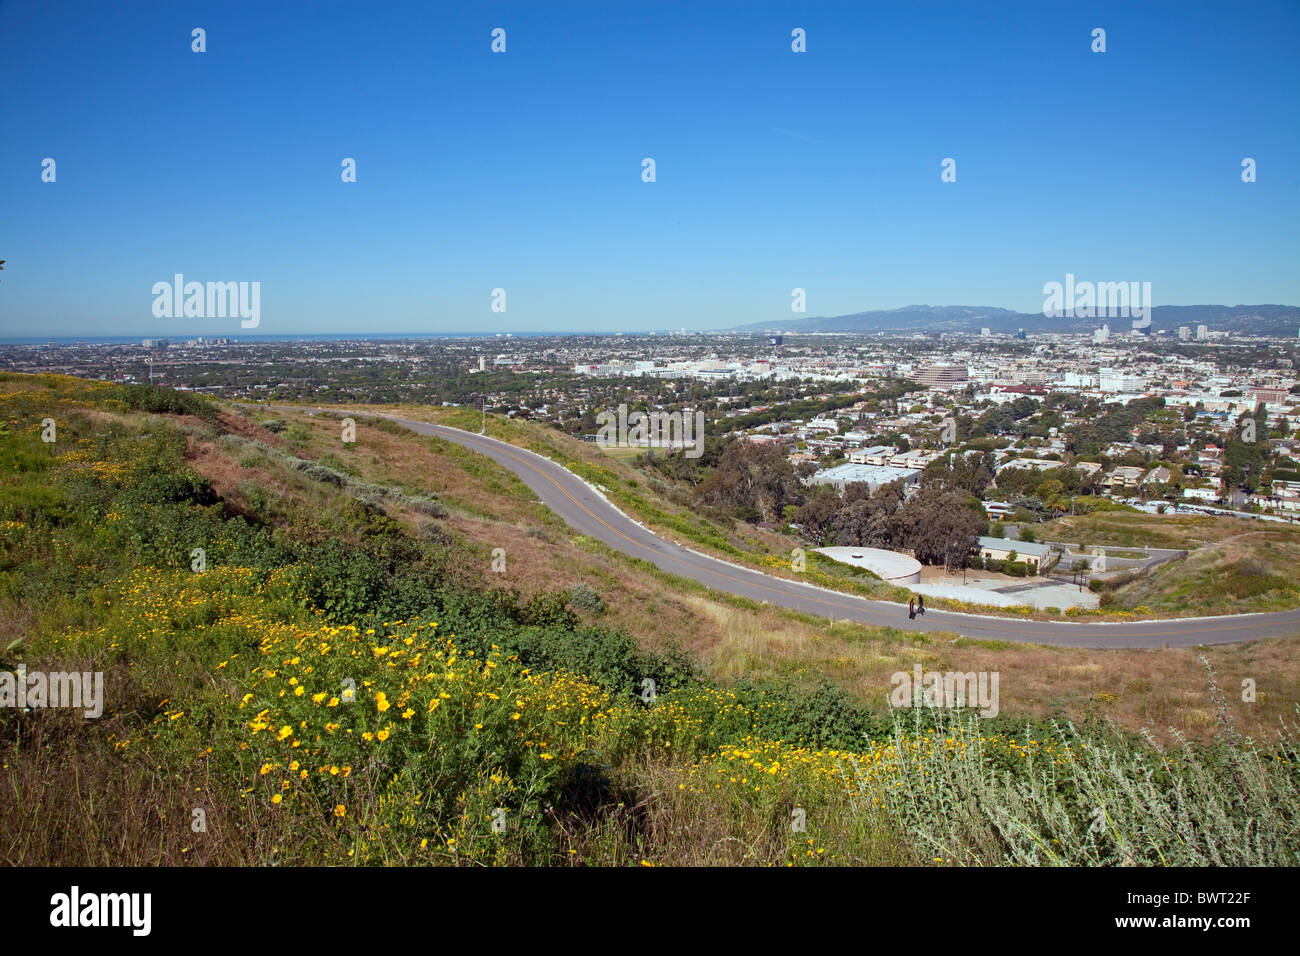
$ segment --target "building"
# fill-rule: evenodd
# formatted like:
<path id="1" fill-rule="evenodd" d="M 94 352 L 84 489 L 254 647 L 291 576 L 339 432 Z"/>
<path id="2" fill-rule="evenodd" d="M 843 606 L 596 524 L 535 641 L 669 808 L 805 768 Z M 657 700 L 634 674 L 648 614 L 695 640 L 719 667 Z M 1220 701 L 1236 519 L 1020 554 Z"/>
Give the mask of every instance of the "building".
<path id="1" fill-rule="evenodd" d="M 1066 372 L 1064 378 L 1064 385 L 1067 387 L 1085 389 L 1094 389 L 1098 387 L 1099 383 L 1098 375 L 1091 373 Z"/>
<path id="2" fill-rule="evenodd" d="M 837 420 L 833 418 L 814 418 L 807 423 L 804 429 L 805 434 L 810 434 L 818 431 L 823 432 L 838 433 L 839 429 L 839 424 Z"/>
<path id="3" fill-rule="evenodd" d="M 921 367 L 909 377 L 920 384 L 930 387 L 948 387 L 966 384 L 969 380 L 969 369 L 963 365 L 931 365 Z"/>
<path id="4" fill-rule="evenodd" d="M 1124 488 L 1134 488 L 1139 486 L 1143 480 L 1144 468 L 1133 466 L 1117 466 L 1105 477 L 1105 482 L 1110 486 L 1112 490 Z"/>
<path id="5" fill-rule="evenodd" d="M 997 471 L 1009 469 L 1025 469 L 1038 471 L 1069 467 L 1068 463 L 1062 460 L 1056 460 L 1021 457 L 1006 460 L 997 467 Z"/>
<path id="6" fill-rule="evenodd" d="M 999 520 L 1007 518 L 1014 512 L 1014 508 L 1010 503 L 995 501 L 985 501 L 983 504 L 984 509 L 989 518 Z"/>
<path id="7" fill-rule="evenodd" d="M 897 447 L 880 445 L 854 451 L 849 456 L 849 463 L 882 466 L 890 464 L 890 459 L 897 454 Z"/>
<path id="8" fill-rule="evenodd" d="M 1258 386 L 1249 390 L 1248 394 L 1253 401 L 1257 403 L 1262 402 L 1268 404 L 1279 404 L 1285 402 L 1290 391 L 1286 388 L 1281 386 Z"/>
<path id="9" fill-rule="evenodd" d="M 982 536 L 978 539 L 980 554 L 985 560 L 1004 561 L 1010 560 L 1013 552 L 1017 561 L 1024 561 L 1032 574 L 1044 573 L 1055 564 L 1059 556 L 1049 545 L 1012 539 L 997 538 Z"/>
<path id="10" fill-rule="evenodd" d="M 939 450 L 921 449 L 913 449 L 893 456 L 886 463 L 894 467 L 923 469 L 942 455 Z"/>
<path id="11" fill-rule="evenodd" d="M 1180 326 L 1177 331 L 1178 339 L 1181 341 L 1187 341 L 1191 339 L 1190 328 L 1186 326 Z"/>
<path id="12" fill-rule="evenodd" d="M 1045 372 L 1037 371 L 1018 370 L 1012 374 L 1013 383 L 1021 385 L 1040 386 L 1047 384 L 1047 376 Z"/>
<path id="13" fill-rule="evenodd" d="M 1102 344 L 1108 341 L 1110 334 L 1110 330 L 1108 324 L 1094 331 L 1093 336 L 1093 342 L 1096 344 Z"/>
<path id="14" fill-rule="evenodd" d="M 1209 335 L 1208 327 L 1206 325 L 1202 324 L 1197 326 L 1196 331 L 1196 340 L 1201 341 L 1208 339 Z"/>
<path id="15" fill-rule="evenodd" d="M 1112 369 L 1101 369 L 1099 376 L 1099 388 L 1105 392 L 1128 393 L 1139 393 L 1145 391 L 1147 383 L 1145 378 L 1122 370 Z"/>
<path id="16" fill-rule="evenodd" d="M 866 485 L 873 494 L 881 487 L 894 481 L 901 480 L 905 487 L 918 486 L 921 475 L 921 470 L 863 464 L 848 463 L 839 465 L 819 472 L 807 480 L 809 484 L 821 486 L 830 485 L 842 494 L 848 484 L 861 483 Z"/>

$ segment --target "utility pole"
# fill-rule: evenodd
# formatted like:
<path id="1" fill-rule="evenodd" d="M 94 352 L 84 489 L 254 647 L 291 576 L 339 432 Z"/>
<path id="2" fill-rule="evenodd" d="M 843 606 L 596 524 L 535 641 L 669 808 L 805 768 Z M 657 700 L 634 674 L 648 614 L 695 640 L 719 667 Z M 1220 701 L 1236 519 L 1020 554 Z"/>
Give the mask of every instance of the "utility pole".
<path id="1" fill-rule="evenodd" d="M 486 435 L 486 395 L 481 395 L 482 413 L 482 425 L 480 433 L 482 435 Z"/>

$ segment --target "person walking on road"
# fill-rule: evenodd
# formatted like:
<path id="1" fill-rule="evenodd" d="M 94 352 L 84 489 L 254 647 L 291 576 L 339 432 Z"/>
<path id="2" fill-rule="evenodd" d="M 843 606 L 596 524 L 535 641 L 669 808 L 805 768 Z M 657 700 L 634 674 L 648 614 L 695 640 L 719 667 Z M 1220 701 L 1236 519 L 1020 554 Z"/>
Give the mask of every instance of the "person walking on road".
<path id="1" fill-rule="evenodd" d="M 917 613 L 923 615 L 925 614 L 924 598 L 923 594 L 917 594 Z"/>
<path id="2" fill-rule="evenodd" d="M 915 598 L 911 598 L 909 601 L 909 619 L 914 619 L 916 615 L 916 606 Z"/>

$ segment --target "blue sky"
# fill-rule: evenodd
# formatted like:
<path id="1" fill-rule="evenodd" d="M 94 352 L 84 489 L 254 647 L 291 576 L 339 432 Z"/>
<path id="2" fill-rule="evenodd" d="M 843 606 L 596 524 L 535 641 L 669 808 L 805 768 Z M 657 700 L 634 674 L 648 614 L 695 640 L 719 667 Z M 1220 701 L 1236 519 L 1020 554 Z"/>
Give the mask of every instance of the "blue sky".
<path id="1" fill-rule="evenodd" d="M 58 0 L 0 0 L 0 337 L 151 334 L 241 335 L 237 319 L 154 318 L 152 285 L 182 272 L 188 280 L 261 282 L 261 334 L 714 328 L 791 317 L 791 289 L 806 289 L 808 316 L 921 303 L 988 305 L 1038 312 L 1048 280 L 1151 281 L 1155 304 L 1300 304 L 1300 3 L 1151 3 L 520 3 L 65 3 Z M 207 53 L 191 52 L 191 28 L 206 29 Z M 357 160 L 357 183 L 340 181 L 343 157 Z M 1257 160 L 1258 182 L 1241 182 L 1242 158 Z M 957 182 L 940 182 L 943 158 L 957 160 Z M 791 52 L 793 28 L 807 30 L 807 53 Z M 494 27 L 507 30 L 504 55 L 489 50 Z M 1106 53 L 1091 52 L 1093 27 L 1106 29 Z M 56 159 L 57 182 L 41 182 L 43 158 Z M 491 312 L 492 289 L 505 288 L 507 312 Z M 656 182 L 641 181 L 643 157 L 656 159 Z"/>

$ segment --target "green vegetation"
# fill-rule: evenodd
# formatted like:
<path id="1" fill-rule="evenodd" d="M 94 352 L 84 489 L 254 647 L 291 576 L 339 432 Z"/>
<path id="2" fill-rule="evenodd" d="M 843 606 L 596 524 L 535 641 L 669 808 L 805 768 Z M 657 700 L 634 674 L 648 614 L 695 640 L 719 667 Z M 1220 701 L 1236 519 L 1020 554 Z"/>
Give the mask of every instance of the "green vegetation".
<path id="1" fill-rule="evenodd" d="M 223 440 L 280 466 L 312 505 L 270 491 L 236 510 L 186 459 L 191 437 L 215 441 L 224 421 L 216 408 L 133 412 L 115 387 L 7 377 L 0 398 L 0 638 L 0 669 L 94 669 L 106 673 L 107 703 L 99 721 L 57 710 L 0 710 L 2 860 L 10 864 L 862 864 L 1297 864 L 1300 789 L 1293 735 L 1260 742 L 1237 735 L 1226 715 L 1214 744 L 1158 747 L 1099 722 L 1080 725 L 917 708 L 902 719 L 827 683 L 759 680 L 719 686 L 682 650 L 645 651 L 619 630 L 583 624 L 573 607 L 598 614 L 600 597 L 588 588 L 531 596 L 486 587 L 464 572 L 467 551 L 454 534 L 413 535 L 401 519 L 413 496 L 274 449 Z M 53 448 L 39 440 L 44 417 L 59 422 Z M 195 807 L 206 811 L 206 832 L 190 828 Z M 796 807 L 806 815 L 806 833 L 789 826 Z M 1226 713 L 1211 673 L 1210 698 Z"/>

